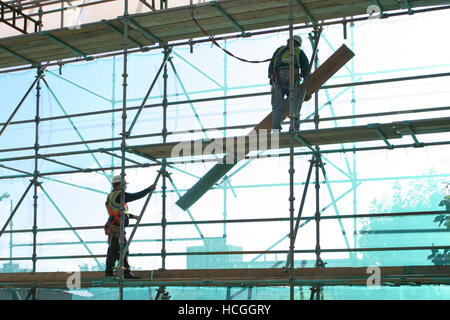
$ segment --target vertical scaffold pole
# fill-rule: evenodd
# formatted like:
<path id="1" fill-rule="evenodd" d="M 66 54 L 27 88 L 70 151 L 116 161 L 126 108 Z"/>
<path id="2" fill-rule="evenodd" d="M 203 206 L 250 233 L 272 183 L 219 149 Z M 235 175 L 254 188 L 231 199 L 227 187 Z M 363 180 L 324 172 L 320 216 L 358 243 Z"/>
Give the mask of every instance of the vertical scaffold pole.
<path id="1" fill-rule="evenodd" d="M 315 187 L 316 195 L 315 199 L 316 209 L 315 215 L 316 231 L 316 247 L 315 251 L 316 255 L 316 267 L 318 267 L 320 263 L 321 260 L 320 255 L 320 190 L 319 171 L 321 163 L 321 158 L 319 152 L 319 148 L 320 147 L 316 146 L 317 156 L 316 154 L 315 161 Z"/>
<path id="2" fill-rule="evenodd" d="M 119 270 L 119 294 L 120 300 L 123 300 L 123 290 L 124 268 L 124 258 L 125 254 L 124 250 L 125 240 L 124 215 L 125 193 L 125 167 L 127 128 L 127 122 L 126 124 L 127 114 L 126 108 L 127 104 L 127 66 L 128 44 L 128 0 L 124 0 L 124 15 L 123 19 L 124 29 L 124 50 L 123 75 L 122 73 L 123 81 L 123 97 L 122 120 L 122 130 L 121 153 L 121 192 L 120 201 L 121 205 L 120 210 L 120 236 L 119 243 L 120 247 Z"/>
<path id="3" fill-rule="evenodd" d="M 323 267 L 324 264 L 320 256 L 321 252 L 320 245 L 320 192 L 319 169 L 323 167 L 323 163 L 321 155 L 319 146 L 315 146 L 316 153 L 314 158 L 315 164 L 315 170 L 316 208 L 315 216 L 316 228 L 316 247 L 315 251 L 316 255 L 316 260 L 315 267 Z M 318 43 L 321 36 L 322 30 L 315 27 L 310 39 L 316 51 L 314 52 L 313 57 L 311 64 L 314 64 L 315 71 L 316 69 L 317 71 L 319 62 L 318 57 Z M 315 93 L 314 115 L 314 119 L 315 129 L 318 130 L 319 128 L 320 117 L 319 114 L 319 109 L 318 90 Z M 321 291 L 321 285 L 317 286 L 314 286 L 311 288 L 312 292 L 312 298 L 315 294 L 316 299 L 319 299 L 319 294 Z"/>
<path id="4" fill-rule="evenodd" d="M 223 227 L 223 238 L 226 239 L 227 235 L 227 226 L 226 222 L 227 216 L 227 199 L 228 187 L 228 183 L 224 183 L 223 186 L 223 200 L 224 198 L 223 207 L 223 218 L 224 222 Z M 223 78 L 224 83 L 223 85 L 224 97 L 226 97 L 228 93 L 227 80 L 227 65 L 228 67 L 227 58 L 227 54 L 228 53 L 224 52 L 224 60 L 223 58 L 224 66 L 224 80 Z M 223 127 L 226 128 L 227 126 L 227 99 L 224 99 L 223 104 Z M 227 135 L 227 131 L 225 128 L 223 131 L 223 138 L 226 139 Z M 227 49 L 227 41 L 225 38 L 224 43 L 224 48 Z"/>
<path id="5" fill-rule="evenodd" d="M 294 300 L 294 227 L 294 200 L 295 202 L 294 194 L 294 154 L 294 121 L 295 117 L 294 102 L 294 54 L 293 31 L 293 24 L 294 20 L 293 11 L 293 0 L 289 0 L 289 5 L 289 111 L 290 125 L 289 129 L 290 141 L 290 154 L 289 159 L 290 165 L 289 169 L 290 185 L 289 184 L 290 194 L 289 198 L 290 206 L 289 210 L 290 214 L 290 226 L 289 237 L 290 241 L 289 250 L 289 276 L 290 296 L 290 300 Z"/>
<path id="6" fill-rule="evenodd" d="M 316 167 L 316 173 L 315 171 L 316 177 L 316 223 L 317 227 L 316 232 L 316 266 L 318 266 L 320 259 L 320 206 L 319 208 L 320 203 L 319 192 L 320 188 L 319 175 L 319 169 L 322 160 L 319 151 L 319 146 L 316 146 L 317 153 L 315 159 Z M 315 106 L 314 119 L 315 129 L 318 130 L 319 128 L 319 111 L 318 90 L 315 93 Z M 312 60 L 311 63 L 313 63 L 316 71 L 318 67 L 318 51 L 313 62 Z M 313 38 L 315 41 L 319 41 L 318 36 L 317 29 L 315 29 Z"/>
<path id="7" fill-rule="evenodd" d="M 323 264 L 320 256 L 321 252 L 320 245 L 320 191 L 319 170 L 321 165 L 322 160 L 320 154 L 320 147 L 316 146 L 317 153 L 315 159 L 315 182 L 316 198 L 315 196 L 316 206 L 315 218 L 316 228 L 316 249 L 315 247 L 316 260 L 315 267 L 318 268 L 323 266 Z M 311 289 L 311 299 L 314 300 L 314 297 L 318 297 L 317 291 L 320 291 L 320 286 L 313 286 Z"/>
<path id="8" fill-rule="evenodd" d="M 356 164 L 356 154 L 354 151 L 352 155 L 353 159 L 353 178 L 352 182 L 353 192 L 353 213 L 356 217 L 357 211 L 357 192 L 356 188 L 357 186 L 356 181 L 357 177 Z M 356 113 L 356 103 L 355 90 L 355 86 L 352 86 L 352 101 L 351 99 L 352 107 L 352 115 L 354 116 Z M 355 28 L 354 22 L 350 22 L 351 38 L 351 50 L 355 50 L 354 35 L 354 26 Z M 357 248 L 357 220 L 358 219 L 354 218 L 354 230 L 353 234 L 354 238 L 354 248 Z M 353 58 L 351 61 L 351 80 L 353 84 L 355 81 L 355 62 Z M 356 126 L 356 120 L 354 117 L 352 120 L 352 126 Z M 353 148 L 355 148 L 357 144 L 353 143 Z"/>
<path id="9" fill-rule="evenodd" d="M 115 146 L 114 140 L 115 130 L 115 111 L 114 113 L 116 102 L 116 57 L 113 57 L 112 81 L 112 96 L 111 103 L 113 112 L 111 112 L 111 148 L 113 149 Z M 111 155 L 111 167 L 114 168 L 114 163 L 115 157 Z M 112 169 L 110 175 L 111 179 L 113 178 L 114 174 L 114 169 Z"/>
<path id="10" fill-rule="evenodd" d="M 317 130 L 319 127 L 319 123 L 320 119 L 319 114 L 319 91 L 317 90 L 314 95 L 315 97 L 315 106 L 314 119 L 315 129 Z M 310 62 L 313 63 L 314 63 L 315 72 L 318 68 L 319 59 L 318 58 L 318 48 L 317 50 L 314 62 Z M 317 30 L 316 28 L 315 30 L 315 36 L 317 36 L 318 35 Z M 316 39 L 317 42 L 320 39 Z"/>
<path id="11" fill-rule="evenodd" d="M 166 260 L 166 200 L 167 196 L 166 191 L 167 187 L 166 185 L 167 181 L 166 176 L 166 172 L 162 172 L 162 218 L 161 222 L 162 232 L 162 238 L 161 257 L 162 261 L 161 270 L 165 270 Z M 163 77 L 163 127 L 162 131 L 163 139 L 163 143 L 167 143 L 167 106 L 168 108 L 167 89 L 168 69 L 167 62 L 164 66 Z M 162 161 L 163 165 L 164 166 L 160 169 L 165 171 L 167 161 L 165 157 Z M 164 53 L 166 56 L 170 54 L 166 45 L 164 48 Z M 170 57 L 167 59 L 171 59 Z"/>
<path id="12" fill-rule="evenodd" d="M 14 247 L 13 240 L 13 232 L 11 232 L 10 235 L 10 265 L 12 268 L 13 259 L 12 261 L 13 251 L 13 245 Z M 14 201 L 10 200 L 10 214 L 12 214 L 13 210 L 13 202 Z M 10 231 L 14 230 L 13 229 L 13 221 L 11 218 L 10 227 Z"/>
<path id="13" fill-rule="evenodd" d="M 34 210 L 33 219 L 33 251 L 32 256 L 33 272 L 36 272 L 37 256 L 37 223 L 38 191 L 38 185 L 39 187 L 38 178 L 39 174 L 38 167 L 39 140 L 39 134 L 40 112 L 40 78 L 42 72 L 40 66 L 37 70 L 37 76 L 36 76 L 38 80 L 36 84 L 36 105 L 35 128 L 35 142 L 34 149 L 35 153 L 34 160 L 34 167 L 33 182 L 34 186 L 33 205 L 33 212 Z"/>

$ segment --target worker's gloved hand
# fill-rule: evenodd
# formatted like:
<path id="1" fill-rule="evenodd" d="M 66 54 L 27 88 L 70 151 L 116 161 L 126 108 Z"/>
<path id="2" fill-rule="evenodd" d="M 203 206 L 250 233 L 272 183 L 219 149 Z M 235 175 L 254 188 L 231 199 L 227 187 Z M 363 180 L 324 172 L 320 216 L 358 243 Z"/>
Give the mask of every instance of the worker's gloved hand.
<path id="1" fill-rule="evenodd" d="M 150 186 L 149 189 L 150 191 L 154 191 L 156 187 L 154 184 Z"/>
<path id="2" fill-rule="evenodd" d="M 311 99 L 311 95 L 306 95 L 305 97 L 305 101 L 309 101 Z"/>

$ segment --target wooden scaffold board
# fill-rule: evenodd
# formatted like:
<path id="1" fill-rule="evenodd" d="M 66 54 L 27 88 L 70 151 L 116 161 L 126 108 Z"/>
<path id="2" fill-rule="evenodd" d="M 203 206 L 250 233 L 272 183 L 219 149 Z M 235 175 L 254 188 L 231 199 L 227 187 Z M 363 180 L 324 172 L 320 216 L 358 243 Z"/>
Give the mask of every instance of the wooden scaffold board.
<path id="1" fill-rule="evenodd" d="M 195 38 L 205 36 L 190 17 L 191 13 L 210 35 L 215 36 L 238 32 L 284 26 L 288 24 L 289 1 L 283 0 L 225 0 L 187 6 L 175 7 L 153 12 L 130 15 L 129 42 L 129 49 L 152 45 L 156 43 Z M 34 64 L 79 57 L 88 57 L 92 55 L 123 50 L 124 37 L 121 33 L 124 29 L 122 16 L 114 19 L 81 25 L 79 29 L 69 28 L 56 29 L 0 39 L 0 69 L 25 65 Z M 303 8 L 298 1 L 294 1 L 294 24 L 310 22 L 310 16 L 316 21 L 362 15 L 367 14 L 368 7 L 374 4 L 371 0 L 302 0 Z M 405 1 L 379 0 L 383 12 L 387 12 L 400 9 L 406 9 Z M 449 4 L 444 0 L 408 0 L 411 8 Z M 236 24 L 230 23 L 230 16 Z"/>
<path id="2" fill-rule="evenodd" d="M 344 127 L 302 131 L 298 133 L 299 140 L 294 141 L 295 147 L 305 146 L 302 140 L 313 146 L 318 145 L 326 145 L 357 142 L 378 141 L 383 140 L 375 129 L 379 129 L 388 140 L 401 138 L 409 135 L 408 126 L 413 129 L 415 134 L 419 135 L 424 134 L 439 133 L 450 132 L 450 117 L 441 118 L 413 120 L 406 123 L 402 121 L 397 122 L 368 125 Z M 273 140 L 271 135 L 255 135 L 256 143 L 250 144 L 251 135 L 235 137 L 212 139 L 209 141 L 201 140 L 178 142 L 156 144 L 132 148 L 140 153 L 156 159 L 189 156 L 196 156 L 208 154 L 208 150 L 220 150 L 211 148 L 214 146 L 222 146 L 225 154 L 227 145 L 237 153 L 247 153 L 251 151 L 289 148 L 289 133 L 283 133 L 279 135 L 279 139 Z M 190 149 L 192 153 L 188 154 L 182 153 Z M 267 143 L 260 143 L 263 138 Z M 197 155 L 195 151 L 201 152 Z"/>
<path id="3" fill-rule="evenodd" d="M 289 274 L 284 268 L 259 268 L 257 269 L 216 269 L 166 270 L 134 271 L 141 279 L 124 281 L 124 286 L 234 286 L 238 287 L 247 286 L 289 286 Z M 380 267 L 380 285 L 384 286 L 450 284 L 450 266 L 408 266 L 406 267 Z M 367 267 L 336 267 L 332 268 L 295 268 L 295 284 L 308 286 L 319 285 L 341 285 L 366 286 L 368 277 Z M 39 272 L 35 273 L 0 273 L 0 288 L 54 288 L 67 289 L 67 280 L 74 273 L 62 272 Z M 104 277 L 104 272 L 98 271 L 80 272 L 80 287 L 84 288 L 95 287 L 115 287 L 119 285 L 117 279 Z"/>

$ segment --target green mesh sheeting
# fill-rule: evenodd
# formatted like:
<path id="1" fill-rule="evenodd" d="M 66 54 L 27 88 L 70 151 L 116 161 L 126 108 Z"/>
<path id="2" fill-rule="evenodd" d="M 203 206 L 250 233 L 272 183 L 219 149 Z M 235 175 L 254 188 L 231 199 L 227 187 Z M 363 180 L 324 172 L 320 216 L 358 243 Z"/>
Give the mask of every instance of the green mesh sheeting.
<path id="1" fill-rule="evenodd" d="M 390 300 L 394 299 L 411 300 L 447 300 L 450 288 L 449 286 L 437 286 L 415 287 L 411 286 L 393 287 L 374 287 L 369 289 L 365 288 L 336 286 L 337 287 L 325 287 L 320 294 L 320 299 L 331 300 Z M 166 287 L 166 298 L 172 300 L 275 300 L 289 300 L 289 288 L 283 287 L 226 288 L 222 287 L 213 288 L 192 287 Z M 88 289 L 70 290 L 64 292 L 60 290 L 40 289 L 36 299 L 41 300 L 117 300 L 119 296 L 116 288 L 92 288 Z M 124 288 L 124 300 L 155 300 L 159 288 L 153 287 L 145 288 Z M 1 289 L 0 294 L 0 300 L 14 300 L 25 299 L 30 291 L 26 289 Z M 295 294 L 295 300 L 310 300 L 311 292 L 309 287 L 296 287 Z"/>

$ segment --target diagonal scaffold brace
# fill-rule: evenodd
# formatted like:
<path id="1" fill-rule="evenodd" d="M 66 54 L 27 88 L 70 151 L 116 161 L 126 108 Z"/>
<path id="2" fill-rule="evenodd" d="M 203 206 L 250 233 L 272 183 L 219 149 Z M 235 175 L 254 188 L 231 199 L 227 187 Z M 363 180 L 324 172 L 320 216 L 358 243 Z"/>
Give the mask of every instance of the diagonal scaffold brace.
<path id="1" fill-rule="evenodd" d="M 32 90 L 36 85 L 40 79 L 44 76 L 45 67 L 41 68 L 39 68 L 38 73 L 38 74 L 32 84 L 27 91 L 17 106 L 4 125 L 0 131 L 0 136 L 1 136 L 11 122 L 15 115 L 18 111 Z"/>
<path id="2" fill-rule="evenodd" d="M 16 206 L 10 215 L 6 222 L 2 228 L 0 232 L 0 237 L 2 236 L 4 232 L 16 213 L 23 201 L 27 194 L 31 188 L 36 182 L 36 179 L 32 179 L 25 191 L 22 195 Z"/>
<path id="3" fill-rule="evenodd" d="M 304 188 L 301 201 L 300 206 L 296 220 L 294 229 L 293 240 L 295 243 L 300 223 L 300 222 L 302 215 L 305 202 L 308 189 L 309 186 L 312 173 L 313 167 L 315 164 L 316 160 L 316 156 L 314 153 L 313 156 L 311 160 L 310 159 L 310 164 L 306 179 Z M 292 255 L 288 254 L 285 266 L 284 267 L 286 273 L 290 264 L 290 260 L 291 256 Z"/>
<path id="4" fill-rule="evenodd" d="M 164 53 L 164 57 L 161 65 L 144 98 L 127 132 L 126 131 L 127 138 L 131 133 L 136 123 L 138 118 L 142 111 L 153 89 L 156 84 L 159 77 L 170 58 L 170 56 L 172 49 L 171 47 L 167 47 Z"/>
<path id="5" fill-rule="evenodd" d="M 156 297 L 155 295 L 155 300 L 169 300 L 171 296 L 170 295 L 168 291 L 166 290 L 166 286 L 162 285 L 164 286 L 160 286 L 157 290 Z"/>
<path id="6" fill-rule="evenodd" d="M 143 216 L 154 191 L 150 191 L 143 206 L 141 211 L 135 224 L 128 240 L 123 250 L 123 252 L 127 252 L 127 251 L 132 240 L 136 232 L 141 220 Z M 157 184 L 161 176 L 167 174 L 165 168 L 166 170 L 166 164 L 163 164 L 158 172 L 156 179 L 155 177 L 154 185 L 158 185 Z"/>

